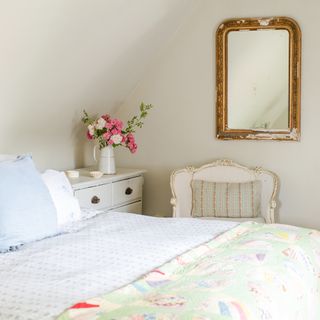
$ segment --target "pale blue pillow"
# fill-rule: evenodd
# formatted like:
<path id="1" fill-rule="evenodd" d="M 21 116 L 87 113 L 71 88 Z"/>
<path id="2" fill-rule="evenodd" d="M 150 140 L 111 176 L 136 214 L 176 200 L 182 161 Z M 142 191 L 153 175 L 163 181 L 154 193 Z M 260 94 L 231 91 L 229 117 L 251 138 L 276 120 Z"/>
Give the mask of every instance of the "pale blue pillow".
<path id="1" fill-rule="evenodd" d="M 4 252 L 12 250 L 25 243 L 51 236 L 58 233 L 56 208 L 55 208 L 48 190 L 45 185 L 30 156 L 23 156 L 14 160 L 0 161 L 0 252 Z"/>

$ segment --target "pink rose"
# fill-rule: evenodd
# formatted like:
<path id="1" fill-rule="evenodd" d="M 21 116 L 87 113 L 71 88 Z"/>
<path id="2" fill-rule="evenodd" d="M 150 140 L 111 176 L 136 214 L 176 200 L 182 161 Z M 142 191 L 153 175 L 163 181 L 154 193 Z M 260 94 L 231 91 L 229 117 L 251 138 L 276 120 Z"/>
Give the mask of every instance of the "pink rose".
<path id="1" fill-rule="evenodd" d="M 128 142 L 134 142 L 135 140 L 135 139 L 132 133 L 127 134 L 127 138 L 126 136 Z"/>
<path id="2" fill-rule="evenodd" d="M 128 147 L 131 153 L 135 153 L 137 149 L 137 144 L 135 143 L 135 139 L 132 133 L 128 133 L 130 134 L 127 134 L 125 142 L 127 147 Z"/>
<path id="3" fill-rule="evenodd" d="M 102 115 L 101 118 L 103 118 L 107 123 L 110 119 L 110 115 L 106 114 L 107 115 Z"/>
<path id="4" fill-rule="evenodd" d="M 121 130 L 117 129 L 119 128 L 113 127 L 110 131 L 112 134 L 113 135 L 121 134 Z"/>
<path id="5" fill-rule="evenodd" d="M 90 141 L 91 140 L 93 139 L 93 135 L 90 134 L 89 130 L 87 130 L 87 137 Z"/>
<path id="6" fill-rule="evenodd" d="M 111 119 L 107 122 L 106 127 L 110 130 L 115 130 L 115 133 L 112 134 L 115 134 L 120 133 L 121 129 L 122 131 L 123 124 L 121 120 L 117 119 Z"/>
<path id="7" fill-rule="evenodd" d="M 130 147 L 132 148 L 129 148 L 129 149 L 131 153 L 135 153 L 137 150 L 137 146 L 138 145 L 134 144 Z"/>
<path id="8" fill-rule="evenodd" d="M 107 131 L 107 132 L 103 134 L 103 137 L 105 141 L 108 141 L 111 137 L 112 135 L 110 131 Z"/>
<path id="9" fill-rule="evenodd" d="M 114 125 L 118 130 L 122 130 L 123 125 L 122 121 L 118 119 L 114 119 L 113 122 L 114 120 Z"/>

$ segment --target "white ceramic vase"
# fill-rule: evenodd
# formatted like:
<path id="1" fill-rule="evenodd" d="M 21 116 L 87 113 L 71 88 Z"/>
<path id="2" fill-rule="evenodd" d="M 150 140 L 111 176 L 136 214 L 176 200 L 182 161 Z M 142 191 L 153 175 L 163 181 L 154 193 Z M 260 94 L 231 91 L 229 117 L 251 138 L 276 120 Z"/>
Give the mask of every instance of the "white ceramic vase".
<path id="1" fill-rule="evenodd" d="M 98 170 L 104 173 L 105 174 L 114 174 L 116 173 L 115 160 L 113 146 L 106 146 L 100 150 L 100 156 L 98 162 Z M 94 152 L 94 160 L 97 161 L 96 152 L 96 147 L 95 145 Z"/>

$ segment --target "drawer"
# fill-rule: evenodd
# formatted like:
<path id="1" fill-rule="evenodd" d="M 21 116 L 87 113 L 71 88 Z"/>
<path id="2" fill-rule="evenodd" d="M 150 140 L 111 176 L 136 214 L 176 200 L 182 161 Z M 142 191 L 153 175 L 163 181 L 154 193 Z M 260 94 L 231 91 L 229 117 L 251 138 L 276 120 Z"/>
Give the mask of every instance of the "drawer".
<path id="1" fill-rule="evenodd" d="M 112 203 L 112 185 L 110 184 L 105 184 L 103 185 L 99 185 L 99 186 L 81 189 L 75 191 L 75 195 L 79 201 L 81 207 L 85 208 L 100 209 L 107 208 L 111 207 Z"/>
<path id="2" fill-rule="evenodd" d="M 110 211 L 117 212 L 124 212 L 140 214 L 142 213 L 142 201 L 138 201 L 127 205 L 121 206 L 113 209 Z"/>
<path id="3" fill-rule="evenodd" d="M 113 194 L 112 205 L 114 206 L 141 198 L 142 196 L 143 177 L 139 175 L 139 177 L 129 179 L 116 182 L 112 183 L 112 196 Z"/>

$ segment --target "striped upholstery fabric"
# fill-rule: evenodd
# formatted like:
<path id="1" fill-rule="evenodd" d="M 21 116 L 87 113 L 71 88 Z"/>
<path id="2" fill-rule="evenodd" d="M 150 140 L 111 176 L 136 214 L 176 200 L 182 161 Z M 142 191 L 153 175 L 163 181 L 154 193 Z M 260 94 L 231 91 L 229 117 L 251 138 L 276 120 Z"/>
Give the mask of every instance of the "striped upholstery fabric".
<path id="1" fill-rule="evenodd" d="M 252 218 L 260 215 L 261 185 L 261 181 L 253 181 L 241 183 L 212 182 L 200 180 L 193 180 L 191 184 L 192 190 L 192 217 L 207 217 Z"/>

